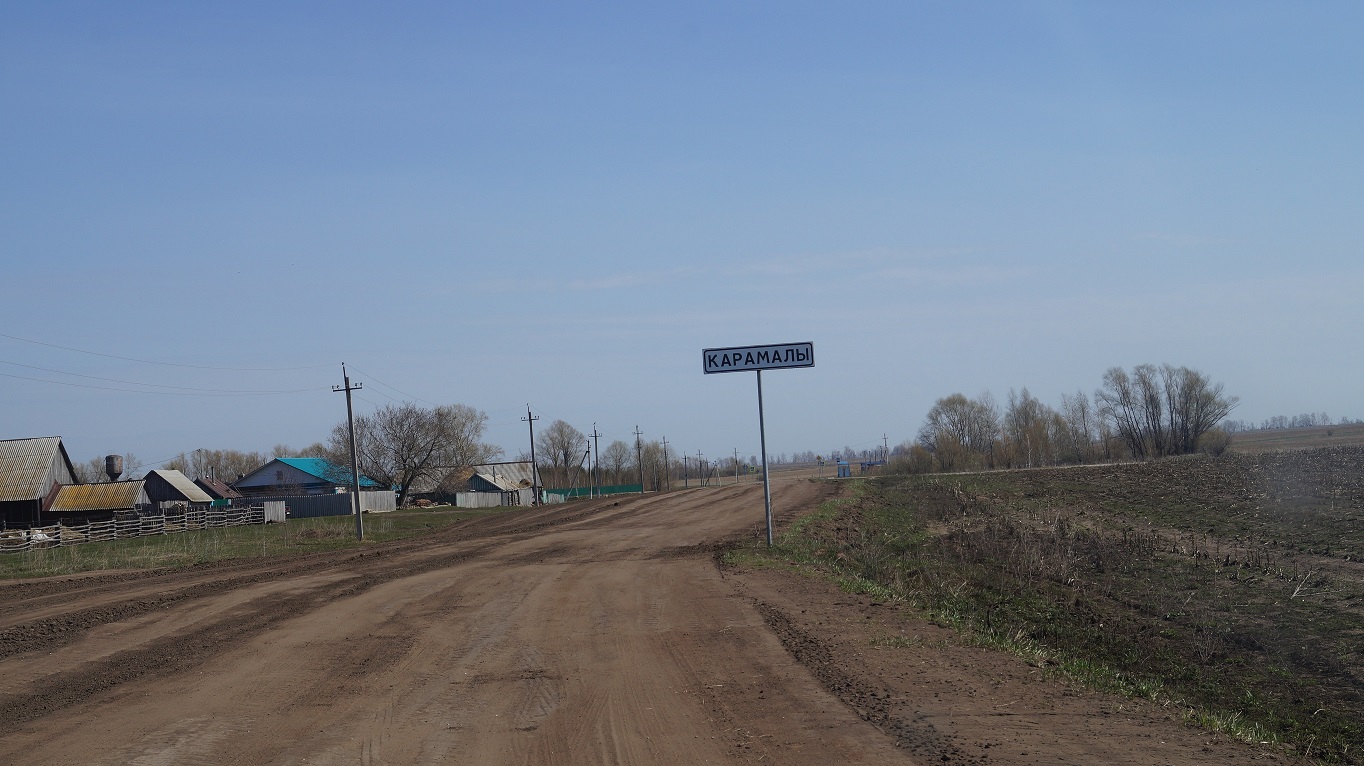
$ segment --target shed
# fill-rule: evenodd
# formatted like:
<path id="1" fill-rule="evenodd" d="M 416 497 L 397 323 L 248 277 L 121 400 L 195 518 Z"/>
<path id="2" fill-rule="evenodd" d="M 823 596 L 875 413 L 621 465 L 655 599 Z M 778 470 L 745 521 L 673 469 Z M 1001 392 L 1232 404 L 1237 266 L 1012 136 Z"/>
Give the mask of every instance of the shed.
<path id="1" fill-rule="evenodd" d="M 421 498 L 438 501 L 448 500 L 459 492 L 464 491 L 470 478 L 473 474 L 473 468 L 467 467 L 436 466 L 413 482 L 408 491 L 409 501 Z"/>
<path id="2" fill-rule="evenodd" d="M 212 503 L 213 498 L 205 492 L 180 471 L 163 469 L 148 472 L 144 478 L 146 494 L 153 506 L 163 509 L 167 505 L 180 505 L 186 507 L 205 507 Z"/>
<path id="3" fill-rule="evenodd" d="M 198 487 L 213 500 L 229 500 L 241 498 L 243 496 L 227 484 L 219 480 L 212 478 L 200 478 L 194 480 L 194 484 Z"/>
<path id="4" fill-rule="evenodd" d="M 469 490 L 477 492 L 500 492 L 513 491 L 540 485 L 538 473 L 529 461 L 513 461 L 473 466 L 473 473 L 468 482 Z"/>
<path id="5" fill-rule="evenodd" d="M 0 440 L 0 520 L 7 526 L 27 527 L 42 524 L 42 513 L 47 510 L 61 485 L 76 484 L 76 474 L 60 436 Z"/>
<path id="6" fill-rule="evenodd" d="M 146 491 L 144 479 L 82 485 L 72 485 L 60 487 L 47 511 L 47 520 L 68 523 L 79 520 L 105 520 L 114 518 L 118 513 L 143 511 L 152 505 Z"/>
<path id="7" fill-rule="evenodd" d="M 278 497 L 334 494 L 348 490 L 351 482 L 350 468 L 338 466 L 323 458 L 276 458 L 234 482 L 231 486 L 244 497 Z M 382 486 L 374 480 L 362 475 L 359 482 L 361 490 L 383 490 Z"/>

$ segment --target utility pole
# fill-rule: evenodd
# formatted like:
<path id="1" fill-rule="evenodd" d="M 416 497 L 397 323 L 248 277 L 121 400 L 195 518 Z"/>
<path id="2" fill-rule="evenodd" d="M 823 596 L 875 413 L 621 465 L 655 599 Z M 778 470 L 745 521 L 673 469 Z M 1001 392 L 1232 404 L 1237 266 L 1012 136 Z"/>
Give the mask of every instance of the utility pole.
<path id="1" fill-rule="evenodd" d="M 530 405 L 527 403 L 527 408 L 528 416 L 521 419 L 528 423 L 530 435 L 531 464 L 533 499 L 532 505 L 539 505 L 539 491 L 537 483 L 538 475 L 535 453 L 535 444 L 533 430 L 533 423 L 540 418 L 532 415 Z"/>
<path id="2" fill-rule="evenodd" d="M 342 362 L 344 385 L 339 387 L 334 385 L 332 388 L 333 392 L 345 391 L 346 397 L 350 450 L 352 507 L 355 518 L 357 541 L 363 541 L 363 524 L 359 490 L 359 475 L 351 391 L 362 389 L 363 384 L 358 382 L 355 386 L 351 386 L 344 362 Z"/>
<path id="3" fill-rule="evenodd" d="M 702 487 L 706 487 L 706 475 L 704 463 L 702 459 L 702 452 L 698 449 L 698 472 L 700 475 L 700 482 Z"/>
<path id="4" fill-rule="evenodd" d="M 596 423 L 594 423 L 591 437 L 593 441 L 594 465 L 593 479 L 594 483 L 594 496 L 601 497 L 600 489 L 601 483 L 599 457 L 599 439 L 601 435 L 598 431 Z"/>
<path id="5" fill-rule="evenodd" d="M 661 440 L 663 452 L 664 475 L 666 487 L 669 491 L 671 488 L 671 468 L 668 459 L 667 444 L 666 435 Z"/>
<path id="6" fill-rule="evenodd" d="M 739 478 L 740 474 L 739 467 L 739 459 L 737 449 L 736 447 L 734 451 L 735 465 L 735 469 L 736 487 L 739 483 Z"/>
<path id="7" fill-rule="evenodd" d="M 688 459 L 685 453 L 683 453 L 684 467 L 684 489 L 689 488 L 689 484 Z"/>
<path id="8" fill-rule="evenodd" d="M 883 431 L 883 454 L 882 459 L 883 463 L 888 462 L 888 457 L 889 453 L 888 448 L 888 439 L 887 435 Z"/>
<path id="9" fill-rule="evenodd" d="M 641 486 L 641 494 L 644 494 L 644 484 L 642 458 L 642 443 L 640 439 L 642 434 L 637 425 L 634 433 L 636 437 L 637 459 L 637 465 L 639 481 Z"/>

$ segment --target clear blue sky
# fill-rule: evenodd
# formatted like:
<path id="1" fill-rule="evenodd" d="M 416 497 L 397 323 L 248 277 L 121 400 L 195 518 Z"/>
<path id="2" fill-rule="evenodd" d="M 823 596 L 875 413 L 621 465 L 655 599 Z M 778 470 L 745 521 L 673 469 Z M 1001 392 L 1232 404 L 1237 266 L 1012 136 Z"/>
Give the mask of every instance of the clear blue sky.
<path id="1" fill-rule="evenodd" d="M 818 366 L 764 377 L 771 453 L 909 440 L 937 397 L 1024 388 L 1055 406 L 1062 392 L 1093 391 L 1107 367 L 1166 362 L 1201 369 L 1243 400 L 1234 417 L 1251 420 L 1310 411 L 1363 418 L 1361 332 L 1364 314 L 1364 7 L 1357 3 L 684 3 L 671 10 L 644 3 L 15 3 L 0 7 L 0 334 L 0 365 L 0 438 L 61 434 L 75 460 L 124 451 L 152 461 L 197 448 L 261 449 L 319 441 L 343 415 L 339 362 L 352 363 L 365 410 L 395 400 L 469 404 L 490 413 L 489 437 L 513 455 L 524 446 L 524 407 L 626 440 L 635 426 L 690 453 L 758 452 L 753 375 L 701 375 L 702 347 L 813 340 Z"/>

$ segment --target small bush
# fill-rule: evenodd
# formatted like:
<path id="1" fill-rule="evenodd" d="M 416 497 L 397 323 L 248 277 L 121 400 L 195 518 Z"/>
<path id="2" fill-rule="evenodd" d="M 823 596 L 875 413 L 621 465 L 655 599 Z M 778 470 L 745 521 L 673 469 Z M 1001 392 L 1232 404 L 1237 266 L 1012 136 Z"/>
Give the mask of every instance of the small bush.
<path id="1" fill-rule="evenodd" d="M 1220 456 L 1225 453 L 1230 443 L 1231 436 L 1221 427 L 1211 429 L 1203 434 L 1199 440 L 1199 449 L 1206 454 L 1213 456 Z"/>

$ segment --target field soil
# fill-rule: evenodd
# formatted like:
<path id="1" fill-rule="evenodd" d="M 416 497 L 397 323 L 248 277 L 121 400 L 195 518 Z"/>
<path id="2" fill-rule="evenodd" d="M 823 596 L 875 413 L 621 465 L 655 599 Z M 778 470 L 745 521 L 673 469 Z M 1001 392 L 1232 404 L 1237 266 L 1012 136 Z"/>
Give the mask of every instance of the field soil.
<path id="1" fill-rule="evenodd" d="M 814 576 L 721 566 L 718 550 L 759 534 L 761 486 L 741 485 L 529 509 L 469 520 L 420 539 L 289 558 L 241 560 L 177 570 L 92 575 L 0 583 L 0 764 L 939 764 L 1240 764 L 1282 757 L 1185 726 L 1175 712 L 1046 681 L 1020 659 L 971 647 L 899 608 L 844 593 Z M 778 484 L 774 504 L 783 523 L 840 491 L 833 483 L 790 481 Z"/>

